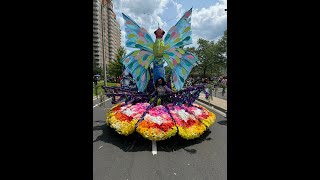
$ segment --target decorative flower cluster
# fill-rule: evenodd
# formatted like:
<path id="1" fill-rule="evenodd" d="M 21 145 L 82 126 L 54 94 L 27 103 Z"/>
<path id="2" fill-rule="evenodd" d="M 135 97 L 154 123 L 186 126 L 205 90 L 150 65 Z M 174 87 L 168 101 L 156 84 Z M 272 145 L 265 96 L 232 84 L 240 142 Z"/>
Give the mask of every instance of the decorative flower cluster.
<path id="1" fill-rule="evenodd" d="M 149 105 L 148 103 L 138 103 L 134 105 L 130 104 L 126 105 L 123 103 L 119 104 L 118 104 L 112 108 L 107 116 L 106 120 L 108 125 L 110 125 L 110 127 L 115 129 L 119 134 L 127 136 L 128 135 L 132 134 L 135 130 L 135 125 L 138 121 L 138 120 L 142 115 L 146 109 Z"/>
<path id="2" fill-rule="evenodd" d="M 192 113 L 187 112 L 185 108 L 182 107 L 169 105 L 170 112 L 172 115 L 172 116 L 176 123 L 176 125 L 178 128 L 178 134 L 185 139 L 192 139 L 200 137 L 204 132 L 206 130 L 206 126 L 199 121 Z"/>
<path id="3" fill-rule="evenodd" d="M 122 103 L 113 106 L 107 115 L 106 123 L 111 127 L 115 129 L 119 134 L 126 136 L 132 134 L 135 130 L 145 138 L 156 141 L 164 140 L 169 138 L 177 133 L 182 137 L 186 139 L 192 139 L 200 137 L 203 134 L 207 127 L 211 126 L 215 121 L 216 117 L 213 113 L 208 111 L 204 107 L 197 105 L 188 106 L 184 104 L 180 106 L 171 104 L 168 104 L 166 107 L 161 105 L 153 107 L 151 105 L 149 111 L 146 111 L 150 104 L 146 103 L 128 104 Z M 142 118 L 140 122 L 138 124 L 139 118 Z"/>
<path id="4" fill-rule="evenodd" d="M 177 128 L 166 110 L 164 106 L 160 105 L 149 110 L 149 112 L 145 115 L 144 119 L 140 122 L 137 128 L 137 132 L 141 134 L 144 138 L 146 138 L 150 140 L 158 141 L 167 139 L 176 134 L 177 130 Z"/>
<path id="5" fill-rule="evenodd" d="M 216 118 L 215 114 L 209 111 L 204 107 L 196 104 L 192 104 L 194 105 L 189 107 L 185 105 L 182 105 L 182 107 L 186 109 L 193 114 L 207 127 L 209 127 L 215 122 Z"/>

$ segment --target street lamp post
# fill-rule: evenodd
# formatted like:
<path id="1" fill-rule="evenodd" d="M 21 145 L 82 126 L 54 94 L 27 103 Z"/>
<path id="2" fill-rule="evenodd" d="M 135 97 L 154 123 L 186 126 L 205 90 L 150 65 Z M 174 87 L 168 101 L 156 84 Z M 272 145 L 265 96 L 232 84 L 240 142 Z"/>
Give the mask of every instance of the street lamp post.
<path id="1" fill-rule="evenodd" d="M 101 13 L 103 17 L 102 20 L 103 18 L 102 29 L 102 39 L 103 55 L 103 63 L 104 79 L 104 86 L 108 85 L 107 84 L 107 75 L 106 71 L 107 71 L 105 59 L 105 20 L 104 11 L 105 5 L 101 4 L 102 7 L 101 10 L 102 13 Z"/>

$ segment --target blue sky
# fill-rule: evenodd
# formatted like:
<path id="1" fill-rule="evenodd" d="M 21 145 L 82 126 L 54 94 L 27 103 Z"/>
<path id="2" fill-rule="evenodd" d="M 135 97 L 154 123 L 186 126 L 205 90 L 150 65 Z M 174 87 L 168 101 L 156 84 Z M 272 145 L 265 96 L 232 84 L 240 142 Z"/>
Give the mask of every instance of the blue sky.
<path id="1" fill-rule="evenodd" d="M 124 24 L 121 12 L 128 15 L 142 27 L 144 27 L 155 40 L 153 33 L 157 28 L 159 23 L 161 28 L 167 32 L 181 17 L 183 13 L 193 7 L 193 11 L 191 17 L 191 25 L 193 44 L 188 46 L 197 47 L 197 40 L 200 38 L 216 41 L 222 37 L 224 31 L 227 27 L 227 12 L 223 10 L 227 8 L 227 0 L 113 0 L 114 10 L 117 16 L 117 20 L 120 24 L 121 30 L 121 45 L 124 46 L 125 39 Z M 126 48 L 128 53 L 134 50 L 133 48 Z"/>

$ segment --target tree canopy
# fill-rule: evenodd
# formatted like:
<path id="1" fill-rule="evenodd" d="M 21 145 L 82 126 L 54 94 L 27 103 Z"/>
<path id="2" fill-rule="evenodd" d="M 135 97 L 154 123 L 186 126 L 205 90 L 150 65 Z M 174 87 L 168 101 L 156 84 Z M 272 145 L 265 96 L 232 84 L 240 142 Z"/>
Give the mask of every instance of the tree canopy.
<path id="1" fill-rule="evenodd" d="M 223 74 L 223 71 L 225 71 L 227 67 L 227 30 L 225 30 L 223 36 L 218 42 L 210 41 L 203 39 L 199 38 L 197 42 L 199 46 L 197 48 L 191 47 L 184 48 L 187 50 L 196 54 L 197 55 L 199 60 L 193 69 L 191 73 L 191 75 L 199 76 L 204 77 L 219 76 Z"/>
<path id="2" fill-rule="evenodd" d="M 109 75 L 114 77 L 118 77 L 122 75 L 123 68 L 123 64 L 121 63 L 121 59 L 123 59 L 124 58 L 126 54 L 126 50 L 121 46 L 118 50 L 117 54 L 116 55 L 116 59 L 111 60 L 108 66 L 108 73 Z"/>

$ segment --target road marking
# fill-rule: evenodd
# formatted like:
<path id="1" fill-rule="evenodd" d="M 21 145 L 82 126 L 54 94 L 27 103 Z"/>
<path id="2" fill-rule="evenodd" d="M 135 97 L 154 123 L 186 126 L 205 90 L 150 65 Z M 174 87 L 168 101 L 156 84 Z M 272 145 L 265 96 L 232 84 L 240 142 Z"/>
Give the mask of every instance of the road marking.
<path id="1" fill-rule="evenodd" d="M 100 149 L 104 146 L 100 146 L 99 149 Z"/>
<path id="2" fill-rule="evenodd" d="M 152 141 L 152 154 L 155 155 L 157 154 L 157 148 L 156 141 Z"/>
<path id="3" fill-rule="evenodd" d="M 110 98 L 106 100 L 93 106 L 93 108 L 94 108 L 107 101 L 113 99 L 111 98 Z"/>

